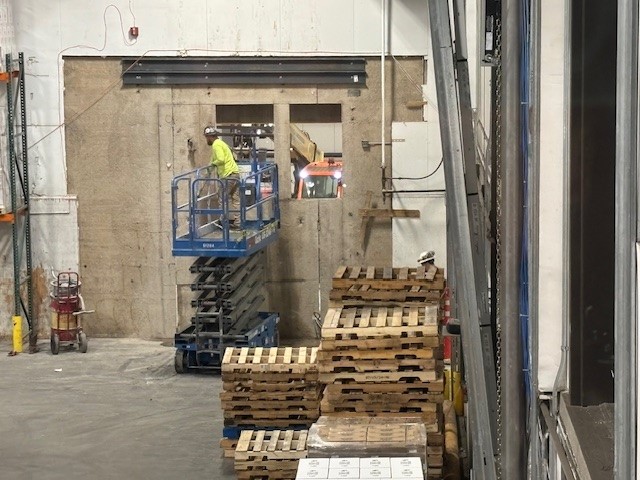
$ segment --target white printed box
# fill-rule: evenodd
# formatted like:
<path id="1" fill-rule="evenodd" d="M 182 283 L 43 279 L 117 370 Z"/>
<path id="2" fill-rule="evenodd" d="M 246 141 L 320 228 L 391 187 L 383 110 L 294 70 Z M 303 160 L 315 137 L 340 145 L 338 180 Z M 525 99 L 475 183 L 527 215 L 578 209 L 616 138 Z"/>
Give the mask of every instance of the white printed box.
<path id="1" fill-rule="evenodd" d="M 304 459 L 300 459 L 296 476 L 296 480 L 302 480 L 327 479 L 329 474 L 329 459 L 323 458 L 306 458 Z"/>
<path id="2" fill-rule="evenodd" d="M 360 463 L 361 459 L 357 457 L 334 457 L 329 459 L 329 469 L 348 468 L 360 468 Z"/>
<path id="3" fill-rule="evenodd" d="M 391 468 L 360 468 L 360 479 L 373 480 L 391 478 Z"/>
<path id="4" fill-rule="evenodd" d="M 369 457 L 365 458 L 360 458 L 360 469 L 375 468 L 386 468 L 391 469 L 390 458 L 386 457 Z"/>
<path id="5" fill-rule="evenodd" d="M 360 479 L 360 470 L 357 466 L 356 468 L 329 468 L 329 474 L 328 479 L 332 480 L 349 479 Z"/>
<path id="6" fill-rule="evenodd" d="M 424 479 L 424 473 L 421 459 L 418 457 L 400 457 L 398 458 L 390 458 L 392 478 L 405 479 Z"/>

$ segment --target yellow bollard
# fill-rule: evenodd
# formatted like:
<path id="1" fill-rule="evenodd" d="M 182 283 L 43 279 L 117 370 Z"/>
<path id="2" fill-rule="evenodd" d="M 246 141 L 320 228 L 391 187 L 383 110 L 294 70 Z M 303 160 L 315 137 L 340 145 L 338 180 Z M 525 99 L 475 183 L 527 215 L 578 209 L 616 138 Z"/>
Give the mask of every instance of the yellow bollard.
<path id="1" fill-rule="evenodd" d="M 22 339 L 22 316 L 12 316 L 13 328 L 13 353 L 21 353 L 23 344 Z"/>
<path id="2" fill-rule="evenodd" d="M 452 388 L 453 392 L 453 405 L 457 415 L 461 417 L 464 413 L 464 404 L 465 400 L 464 396 L 464 392 L 462 388 L 462 377 L 460 372 L 453 372 Z"/>
<path id="3" fill-rule="evenodd" d="M 445 382 L 444 399 L 447 400 L 453 401 L 453 390 L 451 368 L 447 366 L 444 370 Z"/>

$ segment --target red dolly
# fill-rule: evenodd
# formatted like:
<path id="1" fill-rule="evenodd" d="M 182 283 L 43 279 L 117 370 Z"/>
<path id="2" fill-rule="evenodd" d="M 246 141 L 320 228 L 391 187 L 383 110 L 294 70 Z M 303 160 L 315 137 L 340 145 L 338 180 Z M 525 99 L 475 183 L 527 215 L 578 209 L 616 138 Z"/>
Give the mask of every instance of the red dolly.
<path id="1" fill-rule="evenodd" d="M 53 355 L 57 355 L 61 345 L 69 345 L 78 344 L 78 348 L 81 353 L 87 353 L 88 340 L 82 328 L 81 316 L 84 314 L 93 313 L 95 310 L 84 310 L 84 302 L 80 293 L 81 283 L 77 272 L 64 272 L 58 274 L 56 280 L 51 282 L 52 289 L 51 298 L 52 317 L 51 326 L 51 351 Z"/>

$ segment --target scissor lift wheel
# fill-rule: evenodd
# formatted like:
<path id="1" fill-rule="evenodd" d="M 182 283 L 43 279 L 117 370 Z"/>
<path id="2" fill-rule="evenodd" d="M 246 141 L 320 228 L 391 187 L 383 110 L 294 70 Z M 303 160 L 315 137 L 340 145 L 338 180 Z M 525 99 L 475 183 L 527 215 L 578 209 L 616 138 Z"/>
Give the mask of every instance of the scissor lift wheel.
<path id="1" fill-rule="evenodd" d="M 188 369 L 188 352 L 180 350 L 177 350 L 175 354 L 174 360 L 174 364 L 176 373 L 180 374 L 185 373 Z"/>

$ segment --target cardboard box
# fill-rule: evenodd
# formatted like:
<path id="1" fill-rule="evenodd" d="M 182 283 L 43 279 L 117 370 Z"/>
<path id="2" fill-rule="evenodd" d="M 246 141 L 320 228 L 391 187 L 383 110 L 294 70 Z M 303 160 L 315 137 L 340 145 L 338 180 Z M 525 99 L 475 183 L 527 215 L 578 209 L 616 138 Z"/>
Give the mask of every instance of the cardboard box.
<path id="1" fill-rule="evenodd" d="M 356 457 L 333 457 L 329 459 L 329 469 L 355 468 L 360 469 L 360 458 Z"/>
<path id="2" fill-rule="evenodd" d="M 392 475 L 393 478 L 400 478 L 404 479 L 417 478 L 423 479 L 424 477 L 422 461 L 419 457 L 401 457 L 390 459 Z"/>
<path id="3" fill-rule="evenodd" d="M 307 458 L 303 459 L 300 459 L 296 476 L 296 480 L 328 479 L 329 471 L 329 459 L 321 458 L 314 458 L 312 459 Z"/>
<path id="4" fill-rule="evenodd" d="M 391 469 L 390 460 L 388 457 L 369 457 L 365 458 L 360 458 L 360 469 L 375 468 L 386 468 Z"/>
<path id="5" fill-rule="evenodd" d="M 375 480 L 389 478 L 391 477 L 391 468 L 360 468 L 360 479 L 372 480 L 375 479 Z"/>
<path id="6" fill-rule="evenodd" d="M 334 480 L 349 479 L 360 479 L 360 471 L 359 467 L 355 468 L 330 468 L 329 471 L 328 479 Z"/>

